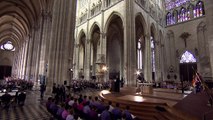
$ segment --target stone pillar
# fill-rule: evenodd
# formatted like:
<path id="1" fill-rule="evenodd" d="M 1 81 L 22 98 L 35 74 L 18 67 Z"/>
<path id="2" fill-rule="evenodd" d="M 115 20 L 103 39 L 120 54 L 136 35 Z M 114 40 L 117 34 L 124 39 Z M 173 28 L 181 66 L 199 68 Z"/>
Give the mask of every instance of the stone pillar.
<path id="1" fill-rule="evenodd" d="M 156 30 L 157 32 L 156 31 L 155 44 L 154 42 L 155 48 L 155 82 L 160 82 L 160 71 L 161 73 L 160 64 L 160 35 L 158 31 L 160 30 Z"/>
<path id="2" fill-rule="evenodd" d="M 78 73 L 79 69 L 79 61 L 78 63 L 79 59 L 79 45 L 78 41 L 80 41 L 76 38 L 75 42 L 74 51 L 74 56 L 73 54 L 74 58 L 73 56 L 74 60 L 73 59 L 74 63 L 73 61 L 74 70 L 74 74 L 73 72 L 74 76 L 73 74 L 74 79 L 78 79 L 79 77 L 79 71 Z"/>
<path id="3" fill-rule="evenodd" d="M 126 10 L 125 13 L 125 20 L 127 21 L 123 21 L 124 27 L 124 75 L 126 75 L 126 77 L 124 76 L 125 81 L 126 79 L 126 84 L 131 86 L 135 86 L 136 84 L 136 62 L 136 48 L 135 31 L 135 17 L 133 13 L 134 13 L 134 8 L 133 10 L 134 2 L 133 0 L 126 0 L 125 3 Z"/>
<path id="4" fill-rule="evenodd" d="M 152 72 L 151 57 L 151 44 L 150 40 L 151 42 L 150 37 L 151 37 L 150 34 L 150 28 L 148 27 L 147 33 L 148 32 L 145 36 L 145 62 L 143 63 L 145 63 L 144 67 L 145 65 L 144 70 L 144 77 L 146 81 L 151 82 L 152 82 Z"/>
<path id="5" fill-rule="evenodd" d="M 36 31 L 34 27 L 31 31 L 31 33 L 29 41 L 29 46 L 27 52 L 28 50 L 28 55 L 26 56 L 28 56 L 27 60 L 27 64 L 26 75 L 28 79 L 27 79 L 28 81 L 31 74 L 31 68 L 33 55 L 33 51 L 35 36 L 35 31 Z"/>
<path id="6" fill-rule="evenodd" d="M 85 50 L 86 48 L 85 52 L 86 56 L 85 54 L 85 59 L 84 74 L 84 79 L 86 80 L 90 80 L 90 68 L 91 54 L 91 43 L 90 39 L 87 39 L 85 43 Z M 90 34 L 86 35 L 89 36 L 89 35 Z"/>
<path id="7" fill-rule="evenodd" d="M 35 39 L 34 37 L 35 41 L 34 39 L 33 54 L 32 52 L 33 56 L 32 54 L 31 65 L 31 72 L 29 77 L 31 77 L 28 79 L 34 82 L 35 81 L 36 73 L 37 66 L 39 65 L 38 60 L 39 56 L 38 56 L 40 49 L 39 50 L 40 46 L 40 35 L 41 27 L 38 25 L 36 27 Z M 39 24 L 40 23 L 35 23 L 38 24 Z"/>
<path id="8" fill-rule="evenodd" d="M 207 26 L 207 40 L 209 44 L 209 53 L 211 53 L 210 56 L 211 72 L 212 72 L 213 72 L 213 54 L 212 55 L 213 49 L 213 33 L 212 35 L 213 31 L 213 11 L 212 13 L 213 9 L 213 1 L 211 0 L 205 0 L 204 2 L 206 18 Z M 211 75 L 212 78 L 213 73 Z"/>
<path id="9" fill-rule="evenodd" d="M 40 45 L 38 55 L 38 64 L 37 66 L 38 68 L 36 72 L 36 80 L 40 79 L 39 78 L 39 76 L 45 76 L 46 78 L 47 74 L 47 72 L 48 68 L 47 70 L 48 65 L 47 62 L 47 58 L 49 51 L 50 34 L 51 26 L 51 19 L 52 21 L 51 17 L 52 17 L 50 12 L 46 10 L 43 10 L 41 14 L 41 18 L 40 23 L 41 29 L 40 34 L 41 34 L 39 39 L 40 41 Z"/>
<path id="10" fill-rule="evenodd" d="M 72 59 L 73 53 L 71 55 L 70 52 L 73 52 L 74 38 L 74 28 L 75 18 L 76 0 L 71 0 L 73 1 L 67 0 L 61 0 L 59 1 L 54 1 L 53 12 L 52 29 L 50 37 L 49 51 L 48 62 L 48 68 L 46 82 L 47 80 L 47 94 L 51 94 L 51 88 L 54 82 L 58 84 L 63 84 L 65 80 L 68 81 L 70 77 L 69 73 L 69 69 L 72 63 L 70 59 Z"/>
<path id="11" fill-rule="evenodd" d="M 29 50 L 30 36 L 28 35 L 25 42 L 26 42 L 26 52 L 25 56 L 24 69 L 25 69 L 24 72 L 25 77 L 27 74 L 27 66 L 28 68 L 27 64 L 28 60 L 28 55 L 29 51 L 27 50 Z"/>
<path id="12" fill-rule="evenodd" d="M 26 65 L 27 54 L 28 46 L 28 40 L 25 40 L 23 44 L 24 46 L 24 52 L 23 59 L 22 63 L 23 61 L 22 69 L 22 73 L 25 77 Z"/>

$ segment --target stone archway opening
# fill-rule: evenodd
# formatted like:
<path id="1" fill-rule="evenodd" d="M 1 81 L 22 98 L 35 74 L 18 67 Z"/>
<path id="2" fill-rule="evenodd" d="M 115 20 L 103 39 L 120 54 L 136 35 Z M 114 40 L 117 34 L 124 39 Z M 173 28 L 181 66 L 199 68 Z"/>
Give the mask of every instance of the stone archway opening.
<path id="1" fill-rule="evenodd" d="M 95 25 L 91 34 L 92 34 L 91 37 L 91 45 L 90 49 L 91 47 L 90 62 L 90 73 L 91 79 L 96 79 L 96 65 L 98 50 L 100 49 L 98 49 L 100 46 L 100 28 L 96 25 Z"/>
<path id="2" fill-rule="evenodd" d="M 85 60 L 85 49 L 86 45 L 85 47 L 86 43 L 86 36 L 83 32 L 79 40 L 79 78 L 83 78 L 82 79 L 84 78 L 84 74 Z"/>
<path id="3" fill-rule="evenodd" d="M 123 77 L 124 67 L 123 63 L 124 64 L 123 60 L 124 56 L 124 48 L 123 27 L 123 23 L 120 17 L 116 15 L 114 15 L 111 20 L 109 24 L 109 26 L 107 30 L 107 62 L 109 77 L 109 79 L 113 79 L 117 76 L 121 77 L 122 75 Z"/>
<path id="4" fill-rule="evenodd" d="M 188 51 L 185 51 L 182 55 L 181 57 L 179 67 L 180 67 L 179 71 L 180 69 L 180 78 L 182 81 L 186 81 L 191 82 L 193 78 L 193 76 L 195 73 L 196 70 L 197 72 L 197 64 L 196 59 L 193 55 L 193 54 Z"/>

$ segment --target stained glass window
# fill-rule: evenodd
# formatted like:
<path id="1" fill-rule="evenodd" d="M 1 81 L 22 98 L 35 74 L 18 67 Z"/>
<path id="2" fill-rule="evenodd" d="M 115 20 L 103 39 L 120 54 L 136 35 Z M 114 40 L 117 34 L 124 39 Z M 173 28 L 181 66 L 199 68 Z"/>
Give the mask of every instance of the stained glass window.
<path id="1" fill-rule="evenodd" d="M 194 17 L 199 17 L 204 15 L 204 8 L 203 3 L 204 2 L 200 1 L 196 4 L 196 6 L 194 10 Z"/>
<path id="2" fill-rule="evenodd" d="M 138 63 L 138 69 L 142 69 L 142 42 L 141 44 L 142 40 L 140 39 L 138 40 L 137 49 L 137 55 L 138 61 L 137 59 Z"/>
<path id="3" fill-rule="evenodd" d="M 165 4 L 166 10 L 168 10 L 172 9 L 176 7 L 178 7 L 182 5 L 188 3 L 186 2 L 190 2 L 190 0 L 165 0 Z"/>
<path id="4" fill-rule="evenodd" d="M 151 49 L 152 59 L 151 57 L 152 63 L 152 72 L 155 72 L 155 50 L 154 39 L 151 35 Z"/>
<path id="5" fill-rule="evenodd" d="M 183 54 L 181 57 L 180 63 L 195 63 L 196 61 L 195 57 L 189 52 L 187 51 L 184 53 Z"/>
<path id="6" fill-rule="evenodd" d="M 186 15 L 187 17 L 186 13 L 187 13 L 185 8 L 181 8 L 180 12 L 179 13 L 178 22 L 182 22 L 188 19 L 185 18 L 187 18 Z"/>
<path id="7" fill-rule="evenodd" d="M 169 12 L 167 15 L 166 20 L 166 24 L 169 25 L 175 24 L 177 22 L 175 21 L 176 19 L 174 12 L 173 14 Z"/>
<path id="8" fill-rule="evenodd" d="M 3 50 L 15 51 L 15 47 L 13 45 L 11 41 L 9 41 L 5 42 L 3 45 L 2 44 L 0 48 Z"/>
<path id="9" fill-rule="evenodd" d="M 173 24 L 177 23 L 178 19 L 178 14 L 177 10 L 174 10 L 173 13 Z"/>
<path id="10" fill-rule="evenodd" d="M 187 11 L 187 20 L 189 20 L 194 17 L 193 10 L 194 10 L 194 6 L 192 4 L 188 6 Z"/>

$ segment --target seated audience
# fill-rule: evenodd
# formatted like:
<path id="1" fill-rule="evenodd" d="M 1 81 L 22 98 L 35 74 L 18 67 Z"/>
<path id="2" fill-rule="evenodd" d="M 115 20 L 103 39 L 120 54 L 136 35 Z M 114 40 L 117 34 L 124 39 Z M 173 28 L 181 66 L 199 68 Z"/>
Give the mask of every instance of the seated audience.
<path id="1" fill-rule="evenodd" d="M 119 108 L 120 104 L 119 106 L 119 103 L 116 103 L 116 106 L 111 112 L 113 116 L 113 117 L 115 120 L 123 118 L 122 117 L 122 112 Z"/>

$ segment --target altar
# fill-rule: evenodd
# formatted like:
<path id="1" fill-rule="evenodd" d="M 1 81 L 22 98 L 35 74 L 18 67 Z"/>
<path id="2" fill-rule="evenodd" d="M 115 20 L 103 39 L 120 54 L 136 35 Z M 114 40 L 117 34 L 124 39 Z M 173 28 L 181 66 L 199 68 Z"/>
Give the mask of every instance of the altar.
<path id="1" fill-rule="evenodd" d="M 150 94 L 154 93 L 153 92 L 153 85 L 155 84 L 151 83 L 140 83 L 139 81 L 138 86 L 139 88 L 141 93 Z"/>

